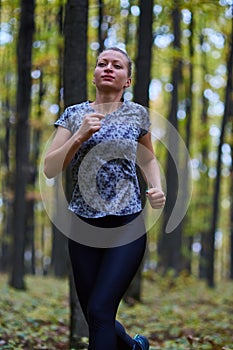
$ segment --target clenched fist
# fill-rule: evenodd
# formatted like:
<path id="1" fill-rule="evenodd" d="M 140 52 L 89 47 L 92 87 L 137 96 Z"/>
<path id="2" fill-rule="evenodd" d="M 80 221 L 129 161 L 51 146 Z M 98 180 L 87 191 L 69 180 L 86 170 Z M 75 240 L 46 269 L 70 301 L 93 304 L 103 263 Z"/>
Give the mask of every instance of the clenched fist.
<path id="1" fill-rule="evenodd" d="M 90 114 L 86 114 L 84 118 L 80 127 L 76 133 L 76 134 L 82 142 L 86 141 L 87 140 L 96 132 L 101 128 L 101 121 L 104 117 L 104 114 L 98 113 L 92 113 Z"/>
<path id="2" fill-rule="evenodd" d="M 156 187 L 153 187 L 146 191 L 146 194 L 152 208 L 155 209 L 159 209 L 164 207 L 166 199 L 164 192 Z"/>

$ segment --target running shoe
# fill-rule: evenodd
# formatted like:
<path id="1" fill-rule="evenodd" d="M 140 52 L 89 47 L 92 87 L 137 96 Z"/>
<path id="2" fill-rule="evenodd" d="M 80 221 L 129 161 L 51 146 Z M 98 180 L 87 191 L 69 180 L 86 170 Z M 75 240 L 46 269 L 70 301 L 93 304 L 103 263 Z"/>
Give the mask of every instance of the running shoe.
<path id="1" fill-rule="evenodd" d="M 148 339 L 144 336 L 137 334 L 136 334 L 134 338 L 134 340 L 138 343 L 142 350 L 149 350 L 149 343 Z"/>

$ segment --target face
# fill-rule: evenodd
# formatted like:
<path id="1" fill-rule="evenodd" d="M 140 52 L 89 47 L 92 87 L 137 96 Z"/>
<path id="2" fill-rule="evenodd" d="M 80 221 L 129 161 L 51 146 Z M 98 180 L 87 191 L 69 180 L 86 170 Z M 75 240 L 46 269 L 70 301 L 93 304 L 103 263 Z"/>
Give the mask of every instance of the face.
<path id="1" fill-rule="evenodd" d="M 124 54 L 120 52 L 112 50 L 106 50 L 99 55 L 94 73 L 94 79 L 93 81 L 96 85 L 97 89 L 104 90 L 102 91 L 111 89 L 118 91 L 122 91 L 126 88 L 130 86 L 131 82 L 131 78 L 128 75 L 128 61 Z"/>

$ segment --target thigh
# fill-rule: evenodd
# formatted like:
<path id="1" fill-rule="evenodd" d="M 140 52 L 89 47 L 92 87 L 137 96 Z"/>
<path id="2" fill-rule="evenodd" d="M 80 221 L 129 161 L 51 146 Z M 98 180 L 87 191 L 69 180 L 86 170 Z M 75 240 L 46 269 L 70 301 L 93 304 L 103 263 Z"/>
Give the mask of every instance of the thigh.
<path id="1" fill-rule="evenodd" d="M 81 244 L 73 240 L 69 240 L 68 244 L 69 252 L 73 273 L 76 288 L 79 300 L 84 312 L 86 313 L 86 309 L 90 295 L 94 287 L 102 257 L 102 253 L 101 249 L 87 246 Z"/>
<path id="2" fill-rule="evenodd" d="M 91 297 L 101 306 L 110 310 L 111 309 L 115 314 L 121 299 L 127 289 L 142 261 L 146 245 L 146 233 L 138 239 L 125 245 L 113 248 L 106 249 L 101 263 Z"/>

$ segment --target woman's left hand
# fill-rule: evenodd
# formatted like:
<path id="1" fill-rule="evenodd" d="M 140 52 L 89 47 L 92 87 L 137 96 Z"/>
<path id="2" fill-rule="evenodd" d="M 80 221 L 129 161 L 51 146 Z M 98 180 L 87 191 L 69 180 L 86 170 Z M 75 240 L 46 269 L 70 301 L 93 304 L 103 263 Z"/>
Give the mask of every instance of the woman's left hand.
<path id="1" fill-rule="evenodd" d="M 160 209 L 164 207 L 166 199 L 165 195 L 163 191 L 155 187 L 154 188 L 150 188 L 150 189 L 146 191 L 146 194 L 152 208 L 155 209 Z"/>

